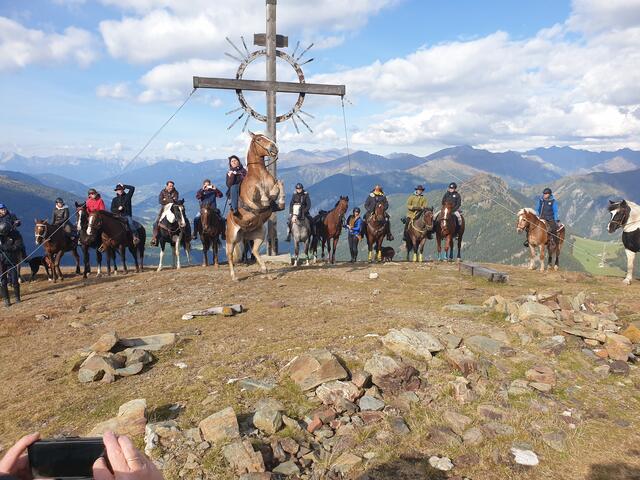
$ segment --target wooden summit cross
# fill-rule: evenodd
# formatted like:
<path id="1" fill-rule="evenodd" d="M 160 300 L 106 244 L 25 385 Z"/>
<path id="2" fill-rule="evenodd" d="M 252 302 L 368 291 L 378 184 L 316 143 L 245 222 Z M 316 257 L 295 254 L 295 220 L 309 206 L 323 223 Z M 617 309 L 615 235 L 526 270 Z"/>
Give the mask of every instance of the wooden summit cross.
<path id="1" fill-rule="evenodd" d="M 346 90 L 344 85 L 311 84 L 305 82 L 305 78 L 298 60 L 311 48 L 312 44 L 295 59 L 296 48 L 291 56 L 278 48 L 284 48 L 288 46 L 288 37 L 276 34 L 276 6 L 277 0 L 266 0 L 266 34 L 254 34 L 254 45 L 266 48 L 249 54 L 243 39 L 243 43 L 246 55 L 229 40 L 234 49 L 241 55 L 243 59 L 227 54 L 241 62 L 235 79 L 197 77 L 193 77 L 193 88 L 231 89 L 236 91 L 241 107 L 245 111 L 238 119 L 248 113 L 245 125 L 251 116 L 267 124 L 266 133 L 275 143 L 276 140 L 276 124 L 287 120 L 291 118 L 298 131 L 294 116 L 308 128 L 305 121 L 298 115 L 306 94 L 312 94 L 344 96 Z M 266 56 L 266 81 L 250 80 L 241 79 L 248 64 L 261 56 Z M 296 71 L 299 82 L 276 82 L 276 61 L 277 57 L 287 61 Z M 254 91 L 262 91 L 266 93 L 266 115 L 260 114 L 248 105 L 242 93 L 243 90 Z M 288 113 L 278 116 L 276 112 L 276 92 L 285 93 L 298 93 L 298 100 L 294 106 Z M 278 255 L 278 247 L 276 215 L 272 214 L 268 224 L 268 255 Z M 269 167 L 269 172 L 276 178 L 276 163 L 272 162 Z"/>

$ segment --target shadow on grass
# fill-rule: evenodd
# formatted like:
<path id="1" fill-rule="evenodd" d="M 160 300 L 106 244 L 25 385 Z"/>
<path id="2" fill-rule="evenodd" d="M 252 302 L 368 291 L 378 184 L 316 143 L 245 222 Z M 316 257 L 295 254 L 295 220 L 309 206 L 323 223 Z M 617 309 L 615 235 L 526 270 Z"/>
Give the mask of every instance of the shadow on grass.
<path id="1" fill-rule="evenodd" d="M 587 480 L 640 480 L 640 467 L 622 463 L 610 463 L 608 464 L 599 464 L 591 465 L 589 474 L 584 478 Z"/>
<path id="2" fill-rule="evenodd" d="M 448 478 L 446 473 L 435 469 L 430 466 L 427 459 L 407 456 L 403 456 L 398 459 L 373 467 L 358 477 L 358 480 L 381 480 L 404 479 L 408 480 L 412 479 L 429 480 L 444 480 Z"/>

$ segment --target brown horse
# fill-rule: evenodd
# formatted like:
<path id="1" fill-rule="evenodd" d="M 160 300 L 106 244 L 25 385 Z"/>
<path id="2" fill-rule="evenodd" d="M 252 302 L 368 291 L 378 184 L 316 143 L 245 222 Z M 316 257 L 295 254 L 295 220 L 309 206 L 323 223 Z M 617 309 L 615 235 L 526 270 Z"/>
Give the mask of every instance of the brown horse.
<path id="1" fill-rule="evenodd" d="M 549 256 L 548 260 L 549 266 L 553 265 L 554 270 L 558 270 L 559 266 L 559 257 L 565 237 L 565 230 L 564 225 L 559 225 L 555 236 L 549 233 L 547 223 L 537 215 L 533 209 L 527 208 L 523 208 L 517 214 L 517 232 L 520 233 L 526 230 L 530 251 L 530 258 L 529 269 L 534 270 L 536 261 L 536 253 L 535 249 L 539 247 L 540 255 L 540 272 L 544 272 L 545 268 L 544 262 L 545 254 L 545 246 L 549 252 Z M 555 263 L 551 260 L 555 254 Z"/>
<path id="2" fill-rule="evenodd" d="M 314 218 L 313 238 L 311 249 L 317 257 L 317 252 L 318 242 L 321 246 L 322 258 L 324 257 L 326 247 L 328 258 L 331 263 L 335 263 L 335 258 L 337 245 L 343 227 L 344 217 L 348 209 L 349 201 L 349 196 L 340 196 L 340 198 L 336 203 L 334 208 L 328 212 L 322 212 Z"/>
<path id="3" fill-rule="evenodd" d="M 34 232 L 35 236 L 35 243 L 38 245 L 44 245 L 44 249 L 46 253 L 47 260 L 51 266 L 52 276 L 48 279 L 56 282 L 59 277 L 61 281 L 64 279 L 60 266 L 61 260 L 65 252 L 70 251 L 74 257 L 76 262 L 76 274 L 80 274 L 80 259 L 77 250 L 77 242 L 73 241 L 65 232 L 62 226 L 55 227 L 47 222 L 47 220 L 36 219 Z"/>
<path id="4" fill-rule="evenodd" d="M 406 243 L 407 256 L 406 260 L 409 261 L 411 251 L 413 251 L 413 262 L 423 262 L 423 252 L 426 241 L 433 229 L 433 208 L 424 208 L 417 212 L 416 216 L 412 219 L 407 219 L 407 221 L 404 238 Z"/>
<path id="5" fill-rule="evenodd" d="M 266 273 L 267 267 L 260 255 L 259 250 L 265 238 L 265 230 L 264 225 L 275 212 L 283 210 L 285 205 L 285 194 L 283 182 L 275 179 L 266 168 L 264 158 L 269 157 L 272 162 L 276 162 L 278 157 L 278 148 L 274 141 L 264 135 L 250 133 L 252 139 L 247 153 L 247 175 L 242 182 L 240 189 L 240 198 L 238 212 L 229 212 L 227 217 L 226 236 L 226 251 L 232 280 L 237 280 L 234 268 L 234 262 L 239 261 L 242 255 L 242 247 L 245 241 L 253 240 L 252 252 L 261 269 L 262 273 Z"/>
<path id="6" fill-rule="evenodd" d="M 382 261 L 382 243 L 386 234 L 386 224 L 387 220 L 383 203 L 378 203 L 373 211 L 366 219 L 366 235 L 368 246 L 368 261 L 372 263 L 374 254 L 373 250 L 375 245 L 376 257 L 376 261 Z"/>
<path id="7" fill-rule="evenodd" d="M 202 266 L 208 266 L 208 251 L 211 247 L 213 258 L 213 262 L 216 268 L 218 268 L 219 262 L 219 238 L 224 231 L 224 222 L 218 211 L 211 206 L 205 205 L 200 208 L 200 220 L 197 232 L 200 236 L 203 248 L 203 262 Z"/>
<path id="8" fill-rule="evenodd" d="M 100 250 L 107 251 L 108 261 L 108 274 L 110 274 L 110 260 L 112 259 L 115 266 L 116 260 L 115 252 L 117 251 L 120 255 L 123 265 L 124 272 L 128 273 L 126 262 L 126 250 L 128 249 L 133 257 L 135 262 L 136 272 L 142 271 L 146 238 L 146 231 L 141 225 L 138 231 L 139 242 L 136 246 L 133 240 L 133 236 L 128 227 L 125 219 L 106 211 L 97 211 L 90 214 L 88 218 L 86 233 L 89 241 L 96 241 L 100 236 L 102 240 Z"/>
<path id="9" fill-rule="evenodd" d="M 461 257 L 461 252 L 462 240 L 465 229 L 465 224 L 464 217 L 460 214 L 460 224 L 457 226 L 455 215 L 453 211 L 453 204 L 447 201 L 443 206 L 438 216 L 438 220 L 435 226 L 437 246 L 438 258 L 442 260 L 446 259 L 453 262 L 454 238 L 457 238 L 457 260 L 460 261 Z M 445 239 L 444 250 L 444 257 L 442 257 L 442 240 Z"/>

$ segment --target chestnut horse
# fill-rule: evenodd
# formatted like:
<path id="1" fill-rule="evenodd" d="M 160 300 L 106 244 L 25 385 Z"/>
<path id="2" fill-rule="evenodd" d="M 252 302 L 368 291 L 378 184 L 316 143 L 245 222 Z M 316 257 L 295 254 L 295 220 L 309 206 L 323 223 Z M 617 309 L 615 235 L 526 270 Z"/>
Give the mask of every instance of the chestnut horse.
<path id="1" fill-rule="evenodd" d="M 267 267 L 260 254 L 259 250 L 265 239 L 265 224 L 275 212 L 284 210 L 285 204 L 285 196 L 284 185 L 282 181 L 277 181 L 268 171 L 265 165 L 265 157 L 269 157 L 272 162 L 276 162 L 278 157 L 278 148 L 276 143 L 263 134 L 256 134 L 249 132 L 252 138 L 247 155 L 247 174 L 240 187 L 240 194 L 238 212 L 231 212 L 227 215 L 226 238 L 226 250 L 230 271 L 231 279 L 237 280 L 233 263 L 241 260 L 244 242 L 253 240 L 252 253 L 259 265 L 262 273 L 267 273 Z"/>
<path id="2" fill-rule="evenodd" d="M 424 208 L 417 212 L 416 216 L 412 219 L 407 219 L 407 224 L 404 237 L 406 244 L 407 256 L 406 260 L 409 261 L 411 251 L 413 251 L 413 262 L 423 262 L 423 251 L 427 238 L 430 238 L 430 234 L 433 230 L 433 208 Z"/>
<path id="3" fill-rule="evenodd" d="M 318 243 L 321 243 L 321 258 L 324 258 L 325 248 L 327 249 L 328 259 L 331 263 L 335 263 L 335 258 L 337 245 L 344 223 L 344 217 L 348 209 L 349 201 L 349 196 L 340 196 L 340 198 L 336 203 L 334 208 L 328 212 L 322 212 L 314 218 L 314 229 L 312 244 L 312 250 L 317 257 L 317 251 Z"/>
<path id="4" fill-rule="evenodd" d="M 548 225 L 543 219 L 539 218 L 535 211 L 530 208 L 523 208 L 517 214 L 517 232 L 520 233 L 526 230 L 530 253 L 530 258 L 529 269 L 535 270 L 536 254 L 535 248 L 539 248 L 540 254 L 540 272 L 544 272 L 545 246 L 548 250 L 549 254 L 548 262 L 550 268 L 552 264 L 555 271 L 559 269 L 559 256 L 565 237 L 565 230 L 564 225 L 558 225 L 558 229 L 555 237 L 548 232 Z M 552 260 L 555 254 L 555 264 Z"/>
<path id="5" fill-rule="evenodd" d="M 464 216 L 460 215 L 461 221 L 457 226 L 455 214 L 453 212 L 453 204 L 447 201 L 443 206 L 438 216 L 438 220 L 435 227 L 438 257 L 441 260 L 447 259 L 453 262 L 454 238 L 457 238 L 457 260 L 460 261 L 461 257 L 461 250 L 462 240 L 465 229 L 465 225 Z M 441 256 L 442 252 L 442 240 L 445 239 L 444 250 L 444 257 Z"/>
<path id="6" fill-rule="evenodd" d="M 96 249 L 97 269 L 97 276 L 101 275 L 102 252 L 100 248 L 102 241 L 100 236 L 95 237 L 90 241 L 86 231 L 88 224 L 88 214 L 86 208 L 86 204 L 75 202 L 76 212 L 76 223 L 79 242 L 83 255 L 84 269 L 83 274 L 83 278 L 87 278 L 91 270 L 89 250 Z"/>
<path id="7" fill-rule="evenodd" d="M 44 249 L 49 263 L 51 267 L 52 277 L 48 279 L 56 282 L 59 277 L 61 281 L 64 279 L 60 266 L 61 260 L 65 252 L 70 251 L 74 257 L 76 262 L 76 274 L 80 274 L 80 259 L 77 250 L 77 242 L 73 241 L 65 232 L 62 225 L 55 227 L 47 222 L 47 220 L 36 219 L 34 232 L 35 236 L 35 242 L 38 246 L 44 244 Z"/>
<path id="8" fill-rule="evenodd" d="M 209 205 L 205 205 L 200 208 L 200 220 L 197 233 L 200 237 L 202 243 L 203 257 L 203 261 L 202 266 L 209 266 L 208 255 L 209 248 L 211 248 L 213 257 L 213 264 L 217 269 L 219 265 L 219 238 L 224 231 L 224 221 L 217 209 Z"/>
<path id="9" fill-rule="evenodd" d="M 365 229 L 368 246 L 368 261 L 373 262 L 373 249 L 375 244 L 377 262 L 378 261 L 382 261 L 382 243 L 386 234 L 386 224 L 387 220 L 383 203 L 378 203 L 372 213 L 366 219 L 366 229 Z"/>
<path id="10" fill-rule="evenodd" d="M 143 265 L 146 235 L 145 229 L 141 225 L 138 230 L 139 242 L 136 246 L 133 241 L 133 236 L 128 227 L 125 219 L 103 210 L 90 213 L 88 219 L 86 232 L 90 243 L 101 239 L 101 245 L 99 248 L 107 251 L 108 259 L 108 273 L 110 273 L 110 261 L 112 258 L 115 266 L 116 258 L 115 252 L 118 251 L 122 260 L 124 272 L 128 273 L 126 262 L 126 250 L 129 250 L 134 259 L 136 272 L 143 271 Z"/>

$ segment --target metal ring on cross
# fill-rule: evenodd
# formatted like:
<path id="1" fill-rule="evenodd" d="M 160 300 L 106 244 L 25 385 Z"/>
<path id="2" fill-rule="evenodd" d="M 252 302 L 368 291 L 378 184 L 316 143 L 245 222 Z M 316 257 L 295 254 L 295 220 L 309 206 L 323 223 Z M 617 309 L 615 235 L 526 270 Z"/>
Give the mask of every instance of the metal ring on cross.
<path id="1" fill-rule="evenodd" d="M 280 50 L 276 50 L 277 57 L 283 59 L 293 67 L 297 74 L 300 83 L 305 83 L 305 79 L 304 74 L 300 66 L 292 56 Z M 249 105 L 244 96 L 242 90 L 236 90 L 239 102 L 243 109 L 256 119 L 263 122 L 267 122 L 267 117 L 257 112 Z M 266 49 L 252 52 L 247 59 L 241 63 L 237 71 L 236 79 L 242 79 L 244 73 L 249 64 L 262 56 L 266 56 Z M 287 120 L 300 111 L 305 97 L 305 93 L 299 93 L 298 99 L 292 108 L 286 113 L 276 117 L 276 124 Z"/>

